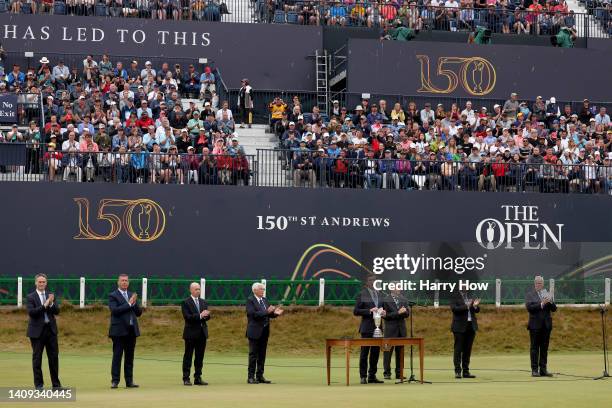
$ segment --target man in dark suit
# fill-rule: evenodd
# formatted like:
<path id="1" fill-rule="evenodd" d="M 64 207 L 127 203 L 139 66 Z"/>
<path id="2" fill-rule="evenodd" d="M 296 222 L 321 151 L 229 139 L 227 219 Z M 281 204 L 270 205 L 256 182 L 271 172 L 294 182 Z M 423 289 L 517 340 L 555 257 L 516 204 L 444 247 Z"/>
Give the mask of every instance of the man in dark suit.
<path id="1" fill-rule="evenodd" d="M 383 295 L 374 289 L 373 285 L 375 280 L 375 276 L 371 275 L 367 278 L 365 286 L 356 299 L 354 310 L 354 316 L 361 316 L 361 321 L 359 329 L 362 338 L 372 338 L 376 327 L 373 318 L 373 313 L 379 311 L 384 318 L 386 312 L 382 309 L 383 299 Z M 374 383 L 382 383 L 384 382 L 376 378 L 377 366 L 379 358 L 380 347 L 373 347 L 368 346 L 361 347 L 359 367 L 360 372 L 361 384 Z M 368 359 L 369 361 L 369 370 L 368 367 Z"/>
<path id="2" fill-rule="evenodd" d="M 385 322 L 384 327 L 384 337 L 407 337 L 407 332 L 405 319 L 409 316 L 408 305 L 408 300 L 401 296 L 400 290 L 392 290 L 389 295 L 384 298 L 383 307 L 386 313 L 384 318 Z M 400 368 L 401 366 L 400 356 L 403 350 L 403 346 L 395 346 L 388 351 L 384 351 L 383 368 L 384 366 L 384 379 L 391 379 L 391 358 L 394 351 L 395 353 L 395 373 L 396 379 L 401 378 Z"/>
<path id="3" fill-rule="evenodd" d="M 54 294 L 50 293 L 46 290 L 47 286 L 47 278 L 45 274 L 40 273 L 35 276 L 36 290 L 27 295 L 27 308 L 29 316 L 29 321 L 27 331 L 27 335 L 30 339 L 33 353 L 32 358 L 32 363 L 35 388 L 40 389 L 44 388 L 44 381 L 41 367 L 43 350 L 46 349 L 50 374 L 53 388 L 61 388 L 61 384 L 58 376 L 58 344 L 57 335 L 58 333 L 55 315 L 59 314 L 59 307 L 55 301 Z"/>
<path id="4" fill-rule="evenodd" d="M 534 288 L 526 293 L 526 307 L 529 313 L 529 318 L 527 327 L 530 333 L 530 352 L 532 376 L 537 377 L 543 376 L 552 378 L 552 374 L 547 371 L 547 358 L 550 336 L 552 329 L 552 317 L 551 313 L 556 311 L 557 307 L 554 302 L 549 292 L 544 289 L 544 280 L 542 276 L 536 276 L 534 280 Z"/>
<path id="5" fill-rule="evenodd" d="M 181 306 L 182 312 L 185 322 L 183 333 L 183 337 L 185 344 L 185 349 L 182 368 L 184 385 L 191 386 L 190 375 L 192 360 L 195 350 L 195 359 L 193 362 L 195 370 L 194 375 L 194 385 L 209 385 L 202 380 L 202 373 L 203 361 L 208 335 L 207 321 L 211 318 L 207 302 L 200 298 L 201 290 L 199 283 L 193 282 L 190 286 L 190 290 L 191 296 L 184 300 Z"/>
<path id="6" fill-rule="evenodd" d="M 249 296 L 246 302 L 247 324 L 246 336 L 249 341 L 248 380 L 248 384 L 256 384 L 260 383 L 267 384 L 272 383 L 264 377 L 264 370 L 268 339 L 270 332 L 270 319 L 275 318 L 281 315 L 284 311 L 279 307 L 271 306 L 266 298 L 264 297 L 265 287 L 262 283 L 253 283 L 252 288 L 253 295 Z"/>
<path id="7" fill-rule="evenodd" d="M 451 302 L 450 306 L 453 313 L 453 318 L 451 327 L 454 337 L 454 354 L 453 359 L 455 370 L 455 379 L 465 378 L 476 378 L 470 373 L 469 369 L 472 347 L 478 327 L 476 314 L 480 311 L 479 307 L 480 299 L 474 299 L 465 292 L 459 291 L 457 296 Z"/>
<path id="8" fill-rule="evenodd" d="M 117 388 L 120 380 L 121 362 L 124 357 L 124 375 L 127 388 L 136 388 L 139 386 L 133 382 L 133 364 L 136 339 L 140 334 L 137 317 L 142 316 L 142 311 L 137 302 L 137 294 L 129 291 L 129 279 L 127 274 L 120 274 L 118 280 L 118 289 L 110 293 L 109 298 L 109 308 L 111 312 L 109 335 L 113 342 L 113 353 L 111 373 L 112 377 L 111 388 Z"/>

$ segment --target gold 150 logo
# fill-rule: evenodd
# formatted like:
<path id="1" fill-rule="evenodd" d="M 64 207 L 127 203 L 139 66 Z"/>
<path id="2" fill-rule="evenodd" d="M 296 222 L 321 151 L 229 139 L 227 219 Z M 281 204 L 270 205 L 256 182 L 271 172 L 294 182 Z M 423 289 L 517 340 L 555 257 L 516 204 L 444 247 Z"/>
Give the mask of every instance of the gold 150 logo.
<path id="1" fill-rule="evenodd" d="M 120 199 L 103 199 L 99 201 L 97 219 L 109 223 L 110 229 L 107 234 L 101 234 L 94 232 L 90 224 L 90 204 L 88 198 L 73 198 L 79 209 L 79 232 L 73 239 L 94 240 L 111 240 L 117 237 L 123 228 L 131 239 L 140 242 L 151 242 L 160 237 L 165 228 L 165 213 L 159 204 L 149 199 L 126 200 Z"/>
<path id="2" fill-rule="evenodd" d="M 421 86 L 416 92 L 423 93 L 449 94 L 455 91 L 460 82 L 465 91 L 470 94 L 476 96 L 481 96 L 489 94 L 494 89 L 496 82 L 496 72 L 491 62 L 481 57 L 439 57 L 435 75 L 445 77 L 448 83 L 447 88 L 440 88 L 435 86 L 431 80 L 430 71 L 430 63 L 428 55 L 417 55 L 416 57 L 420 63 Z"/>

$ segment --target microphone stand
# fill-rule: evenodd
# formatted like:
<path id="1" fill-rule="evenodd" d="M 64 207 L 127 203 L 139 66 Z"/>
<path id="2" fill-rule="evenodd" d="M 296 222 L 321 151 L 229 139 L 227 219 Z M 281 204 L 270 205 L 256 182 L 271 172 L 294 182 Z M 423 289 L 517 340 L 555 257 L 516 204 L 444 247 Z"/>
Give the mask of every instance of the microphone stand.
<path id="1" fill-rule="evenodd" d="M 603 350 L 604 366 L 604 370 L 602 375 L 598 377 L 594 378 L 594 380 L 606 379 L 611 377 L 608 371 L 609 364 L 608 360 L 607 339 L 607 332 L 606 328 L 607 324 L 606 318 L 607 314 L 607 309 L 605 305 L 600 305 L 600 309 L 602 330 L 603 343 L 602 344 Z"/>
<path id="2" fill-rule="evenodd" d="M 410 375 L 407 381 L 400 380 L 395 384 L 409 384 L 413 382 L 421 382 L 416 379 L 414 374 L 413 353 L 413 345 L 410 345 Z M 413 306 L 416 305 L 416 302 L 409 301 L 408 304 L 409 311 L 410 331 L 410 338 L 414 338 L 413 329 Z M 431 384 L 431 381 L 423 381 L 423 383 Z"/>

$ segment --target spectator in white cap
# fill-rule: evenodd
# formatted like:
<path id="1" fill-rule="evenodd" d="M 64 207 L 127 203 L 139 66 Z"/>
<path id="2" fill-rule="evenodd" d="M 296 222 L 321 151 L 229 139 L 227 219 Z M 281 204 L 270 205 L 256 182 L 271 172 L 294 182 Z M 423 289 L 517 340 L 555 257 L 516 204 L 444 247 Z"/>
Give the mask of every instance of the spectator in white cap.
<path id="1" fill-rule="evenodd" d="M 338 100 L 333 100 L 332 103 L 331 115 L 338 116 L 340 116 L 341 112 L 341 108 Z"/>
<path id="2" fill-rule="evenodd" d="M 156 77 L 156 71 L 153 69 L 151 61 L 146 61 L 145 64 L 145 68 L 140 71 L 140 78 L 143 79 L 148 77 L 148 75 L 153 75 L 151 76 Z"/>

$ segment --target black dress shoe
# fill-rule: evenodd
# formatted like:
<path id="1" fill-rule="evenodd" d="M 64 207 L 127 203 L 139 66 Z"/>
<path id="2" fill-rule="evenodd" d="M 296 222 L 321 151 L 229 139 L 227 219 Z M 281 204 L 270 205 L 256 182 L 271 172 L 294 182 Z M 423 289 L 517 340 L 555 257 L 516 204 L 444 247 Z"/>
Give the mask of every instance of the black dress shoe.
<path id="1" fill-rule="evenodd" d="M 35 389 L 38 390 L 44 390 L 44 385 L 39 385 L 35 386 Z"/>
<path id="2" fill-rule="evenodd" d="M 387 374 L 385 376 L 384 374 L 384 379 L 387 380 L 391 380 L 391 375 Z"/>
<path id="3" fill-rule="evenodd" d="M 553 377 L 553 374 L 548 372 L 549 371 L 543 370 L 545 371 L 540 371 L 539 375 L 542 377 Z"/>
<path id="4" fill-rule="evenodd" d="M 116 382 L 112 382 L 111 385 L 111 389 L 115 389 L 118 388 L 118 383 Z"/>
<path id="5" fill-rule="evenodd" d="M 128 383 L 127 385 L 126 383 L 126 388 L 138 388 L 139 386 L 138 384 L 132 383 Z"/>
<path id="6" fill-rule="evenodd" d="M 375 383 L 379 384 L 380 383 L 384 383 L 384 381 L 377 379 L 379 378 L 373 377 L 368 379 L 368 383 Z"/>
<path id="7" fill-rule="evenodd" d="M 455 378 L 457 379 L 461 379 L 462 377 L 461 373 L 460 372 L 456 372 L 455 374 Z"/>
<path id="8" fill-rule="evenodd" d="M 538 371 L 536 370 L 532 370 L 532 372 L 531 376 L 534 377 L 540 377 L 540 375 Z"/>
<path id="9" fill-rule="evenodd" d="M 183 383 L 185 386 L 192 386 L 192 382 L 191 384 L 190 380 L 184 380 Z"/>
<path id="10" fill-rule="evenodd" d="M 363 384 L 367 384 L 368 382 L 367 383 L 367 378 L 363 377 L 365 378 L 361 378 L 360 383 Z"/>
<path id="11" fill-rule="evenodd" d="M 203 386 L 209 385 L 208 384 L 208 383 L 204 381 L 200 378 L 196 378 L 195 380 L 194 378 L 194 385 Z"/>
<path id="12" fill-rule="evenodd" d="M 476 376 L 471 374 L 468 372 L 464 372 L 463 374 L 463 378 L 476 378 Z"/>
<path id="13" fill-rule="evenodd" d="M 247 383 L 250 384 L 258 384 L 258 381 L 254 378 L 248 378 Z"/>
<path id="14" fill-rule="evenodd" d="M 258 377 L 257 380 L 258 383 L 269 384 L 271 384 L 271 381 L 270 380 L 266 380 L 265 377 L 261 376 L 263 377 Z"/>

